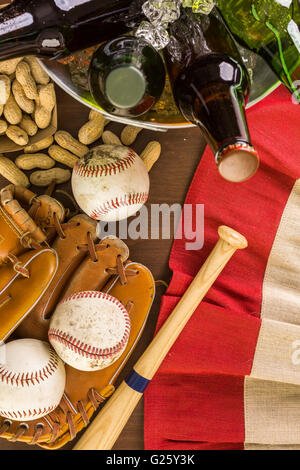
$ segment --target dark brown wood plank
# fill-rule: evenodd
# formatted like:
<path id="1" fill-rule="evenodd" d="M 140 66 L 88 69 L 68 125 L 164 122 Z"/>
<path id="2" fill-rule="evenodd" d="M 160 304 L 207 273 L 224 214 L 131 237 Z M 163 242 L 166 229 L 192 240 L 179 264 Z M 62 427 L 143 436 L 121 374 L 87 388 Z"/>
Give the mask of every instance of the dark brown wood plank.
<path id="1" fill-rule="evenodd" d="M 198 129 L 192 128 L 188 129 L 172 130 L 165 133 L 155 132 L 146 130 L 140 133 L 133 147 L 139 153 L 150 140 L 160 140 L 163 149 L 161 157 L 150 172 L 150 197 L 146 205 L 167 203 L 171 205 L 175 203 L 183 204 L 186 193 L 205 146 L 204 141 Z M 152 272 L 155 279 L 162 279 L 169 282 L 171 275 L 168 263 L 172 240 L 152 240 L 127 240 L 130 251 L 130 256 L 132 260 L 145 264 Z M 88 117 L 89 109 L 79 103 L 61 90 L 57 89 L 59 124 L 59 129 L 67 130 L 76 136 L 78 130 Z M 143 449 L 143 404 L 141 400 L 114 448 L 120 450 L 127 450 Z M 118 382 L 124 378 L 153 337 L 157 318 L 159 312 L 160 298 L 165 288 L 159 287 L 146 328 L 142 337 L 121 375 Z M 10 443 L 0 438 L 0 450 L 22 450 L 41 449 L 37 446 L 32 447 L 21 443 Z M 112 122 L 108 128 L 119 135 L 123 126 Z M 75 440 L 63 448 L 72 450 Z M 5 185 L 2 177 L 0 186 Z M 71 190 L 68 185 L 65 189 Z"/>

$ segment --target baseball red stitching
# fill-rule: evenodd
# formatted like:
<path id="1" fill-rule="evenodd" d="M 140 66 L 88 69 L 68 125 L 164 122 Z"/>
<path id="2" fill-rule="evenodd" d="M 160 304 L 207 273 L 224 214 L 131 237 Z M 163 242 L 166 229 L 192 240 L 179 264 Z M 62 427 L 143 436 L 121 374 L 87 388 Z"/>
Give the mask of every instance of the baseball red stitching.
<path id="1" fill-rule="evenodd" d="M 49 361 L 44 368 L 30 373 L 15 373 L 12 371 L 7 370 L 4 366 L 0 365 L 0 377 L 1 381 L 14 386 L 21 386 L 21 387 L 38 384 L 43 381 L 50 376 L 57 370 L 58 364 L 58 357 L 49 345 L 50 355 Z"/>
<path id="2" fill-rule="evenodd" d="M 85 164 L 81 162 L 76 162 L 74 167 L 74 171 L 77 175 L 85 177 L 96 177 L 101 176 L 114 175 L 123 171 L 124 171 L 132 166 L 136 158 L 136 154 L 133 150 L 129 148 L 128 151 L 128 155 L 118 162 L 112 163 L 94 165 L 89 166 L 89 163 Z"/>
<path id="3" fill-rule="evenodd" d="M 11 411 L 5 410 L 0 409 L 0 413 L 3 417 L 15 419 L 20 419 L 28 417 L 34 417 L 43 414 L 47 414 L 53 411 L 57 406 L 56 404 L 55 406 L 51 406 L 43 408 L 35 409 Z"/>
<path id="4" fill-rule="evenodd" d="M 143 192 L 139 192 L 141 193 L 136 193 L 125 195 L 121 198 L 115 197 L 117 198 L 110 200 L 112 201 L 107 201 L 91 211 L 89 215 L 92 219 L 96 220 L 100 217 L 107 214 L 112 210 L 119 209 L 123 207 L 127 207 L 131 205 L 138 204 L 143 204 L 147 201 L 149 193 Z"/>
<path id="5" fill-rule="evenodd" d="M 119 307 L 124 315 L 125 319 L 125 330 L 122 340 L 113 347 L 103 349 L 94 347 L 83 342 L 66 333 L 61 330 L 53 328 L 49 330 L 48 334 L 49 340 L 56 340 L 79 355 L 89 358 L 96 359 L 103 357 L 110 357 L 121 351 L 128 340 L 130 332 L 130 319 L 127 311 L 123 305 L 115 298 L 106 293 L 95 291 L 84 291 L 72 295 L 63 299 L 59 304 L 65 303 L 70 300 L 75 300 L 83 298 L 100 298 L 108 300 Z"/>

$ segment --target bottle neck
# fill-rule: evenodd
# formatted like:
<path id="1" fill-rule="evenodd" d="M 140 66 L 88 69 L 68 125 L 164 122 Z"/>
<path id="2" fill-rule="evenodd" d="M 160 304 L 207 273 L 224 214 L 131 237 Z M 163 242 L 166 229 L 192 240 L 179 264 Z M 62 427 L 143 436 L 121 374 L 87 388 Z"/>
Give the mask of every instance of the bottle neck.
<path id="1" fill-rule="evenodd" d="M 181 112 L 186 119 L 198 125 L 202 131 L 215 156 L 217 166 L 222 177 L 232 182 L 240 182 L 249 179 L 257 170 L 259 163 L 258 157 L 251 144 L 244 108 L 249 92 L 248 76 L 243 67 L 230 57 L 216 54 L 208 54 L 180 73 L 173 84 L 173 89 L 175 100 Z"/>
<path id="2" fill-rule="evenodd" d="M 228 145 L 216 154 L 216 162 L 219 172 L 224 179 L 231 182 L 244 182 L 253 176 L 256 172 L 259 166 L 259 160 L 258 155 L 254 148 L 250 145 L 245 143 L 237 143 Z"/>
<path id="3" fill-rule="evenodd" d="M 244 108 L 245 101 L 248 99 L 249 89 L 247 77 L 242 66 L 229 57 L 213 54 L 203 58 L 181 73 L 175 81 L 173 89 L 176 102 L 181 112 L 187 120 L 196 124 L 200 127 L 215 155 L 228 145 L 239 143 L 246 143 L 251 144 Z"/>
<path id="4" fill-rule="evenodd" d="M 29 42 L 20 40 L 17 44 L 15 42 L 11 44 L 6 43 L 4 44 L 0 44 L 0 60 L 6 60 L 27 55 L 32 55 L 37 54 L 37 47 L 35 39 Z"/>

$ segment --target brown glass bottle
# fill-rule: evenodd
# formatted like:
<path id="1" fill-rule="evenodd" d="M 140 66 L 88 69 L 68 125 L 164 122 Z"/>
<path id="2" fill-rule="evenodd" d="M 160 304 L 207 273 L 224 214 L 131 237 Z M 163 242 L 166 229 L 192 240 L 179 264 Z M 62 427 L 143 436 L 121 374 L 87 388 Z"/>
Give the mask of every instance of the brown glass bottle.
<path id="1" fill-rule="evenodd" d="M 129 31 L 135 25 L 135 21 L 140 19 L 140 8 L 141 0 L 15 0 L 12 5 L 6 7 L 0 11 L 0 60 L 6 59 L 23 55 L 33 54 L 47 58 L 59 58 L 74 52 L 102 42 Z"/>
<path id="2" fill-rule="evenodd" d="M 183 116 L 189 121 L 198 125 L 202 131 L 215 156 L 217 166 L 221 175 L 226 179 L 233 182 L 245 181 L 255 173 L 258 167 L 258 156 L 251 143 L 244 110 L 244 106 L 247 101 L 249 93 L 249 76 L 230 33 L 221 18 L 215 10 L 208 16 L 194 14 L 186 10 L 178 21 L 171 25 L 170 32 L 172 38 L 170 48 L 164 53 L 172 85 L 175 100 Z"/>

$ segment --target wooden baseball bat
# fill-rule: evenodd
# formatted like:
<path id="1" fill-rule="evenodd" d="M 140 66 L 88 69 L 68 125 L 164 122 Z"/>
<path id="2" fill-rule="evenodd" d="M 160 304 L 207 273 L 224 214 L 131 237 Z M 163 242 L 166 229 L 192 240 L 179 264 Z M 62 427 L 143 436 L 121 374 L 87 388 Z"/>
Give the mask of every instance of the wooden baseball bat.
<path id="1" fill-rule="evenodd" d="M 165 357 L 205 295 L 236 250 L 246 248 L 248 244 L 246 238 L 231 228 L 224 226 L 219 226 L 218 233 L 220 238 L 198 273 L 181 299 L 143 354 L 137 362 L 128 377 L 124 380 L 74 447 L 74 450 L 108 450 L 112 448 L 143 394 L 146 387 L 155 374 Z"/>

